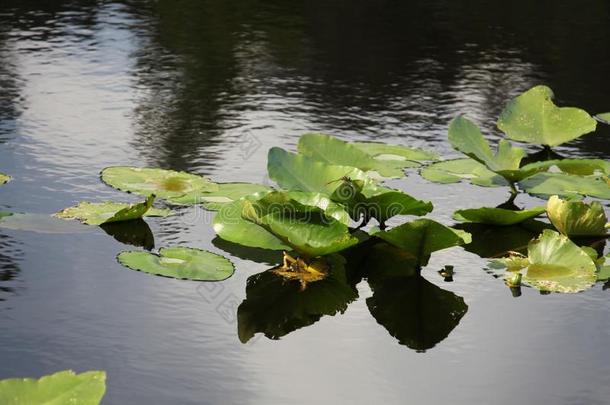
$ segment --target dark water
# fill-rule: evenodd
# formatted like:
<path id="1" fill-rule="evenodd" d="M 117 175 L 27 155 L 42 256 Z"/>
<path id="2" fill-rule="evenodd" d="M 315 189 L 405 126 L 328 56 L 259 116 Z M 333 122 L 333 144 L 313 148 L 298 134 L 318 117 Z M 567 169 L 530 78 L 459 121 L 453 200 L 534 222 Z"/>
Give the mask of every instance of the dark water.
<path id="1" fill-rule="evenodd" d="M 446 155 L 454 155 L 445 139 L 448 121 L 463 112 L 490 131 L 506 100 L 537 83 L 549 84 L 556 92 L 559 104 L 578 105 L 592 112 L 610 111 L 610 3 L 603 1 L 298 1 L 50 1 L 0 0 L 0 170 L 15 178 L 0 189 L 0 210 L 49 214 L 81 200 L 131 199 L 99 182 L 98 172 L 108 165 L 148 165 L 196 172 L 218 180 L 265 181 L 266 150 L 272 146 L 293 147 L 303 131 L 322 131 L 358 140 L 374 139 L 430 148 Z M 81 233 L 48 234 L 0 229 L 0 377 L 37 376 L 63 369 L 108 371 L 107 404 L 329 403 L 602 404 L 610 399 L 610 294 L 600 286 L 579 295 L 544 295 L 526 288 L 516 300 L 501 282 L 483 271 L 486 261 L 458 248 L 436 253 L 424 274 L 427 291 L 445 297 L 462 297 L 468 309 L 447 337 L 422 354 L 377 323 L 366 304 L 411 305 L 389 286 L 385 295 L 375 297 L 366 281 L 357 285 L 359 298 L 341 315 L 326 317 L 273 341 L 259 335 L 245 345 L 238 340 L 236 309 L 245 297 L 246 278 L 269 268 L 276 256 L 248 260 L 248 252 L 231 251 L 238 272 L 226 282 L 212 285 L 154 277 L 126 270 L 115 262 L 115 254 L 128 247 L 97 227 Z M 449 223 L 454 208 L 501 204 L 507 196 L 507 190 L 426 184 L 416 173 L 391 184 L 435 203 L 433 218 Z M 226 253 L 210 227 L 211 214 L 197 208 L 183 208 L 175 218 L 147 219 L 156 247 L 180 244 Z M 560 148 L 560 152 L 576 156 L 610 157 L 610 130 L 605 129 Z M 435 271 L 448 263 L 456 266 L 455 282 L 446 284 Z M 519 196 L 519 204 L 531 204 L 534 198 Z M 141 224 L 137 231 L 150 239 L 148 228 Z M 270 309 L 284 304 L 280 299 L 266 303 Z"/>

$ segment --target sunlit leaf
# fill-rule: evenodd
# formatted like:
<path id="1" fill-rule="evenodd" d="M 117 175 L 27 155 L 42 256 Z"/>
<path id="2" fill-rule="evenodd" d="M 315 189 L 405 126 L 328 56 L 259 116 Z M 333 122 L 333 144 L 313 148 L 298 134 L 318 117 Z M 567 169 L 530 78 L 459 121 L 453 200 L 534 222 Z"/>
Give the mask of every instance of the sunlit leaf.
<path id="1" fill-rule="evenodd" d="M 584 110 L 571 107 L 557 107 L 552 100 L 554 96 L 552 90 L 545 86 L 536 86 L 510 101 L 498 119 L 497 126 L 511 139 L 524 142 L 552 146 L 556 146 L 575 139 L 596 129 L 596 121 Z"/>
<path id="2" fill-rule="evenodd" d="M 101 176 L 102 181 L 111 186 L 122 191 L 139 194 L 146 196 L 153 194 L 160 198 L 165 199 L 176 197 L 194 192 L 209 191 L 217 191 L 219 186 L 204 177 L 184 172 L 180 172 L 155 168 L 144 168 L 117 166 L 106 168 L 102 171 Z"/>
<path id="3" fill-rule="evenodd" d="M 599 121 L 605 124 L 609 124 L 610 126 L 610 113 L 600 113 L 595 116 Z"/>
<path id="4" fill-rule="evenodd" d="M 407 165 L 411 162 L 424 161 L 432 161 L 440 159 L 436 153 L 417 148 L 412 148 L 405 146 L 388 144 L 376 142 L 355 142 L 351 144 L 379 160 L 390 160 L 401 161 Z"/>
<path id="5" fill-rule="evenodd" d="M 595 201 L 588 204 L 581 201 L 563 200 L 557 196 L 552 196 L 548 201 L 546 210 L 548 218 L 556 229 L 563 234 L 570 237 L 575 236 L 588 236 L 605 235 L 606 231 L 605 226 L 608 220 L 603 207 L 600 203 Z"/>
<path id="6" fill-rule="evenodd" d="M 206 191 L 200 190 L 191 192 L 180 196 L 168 198 L 168 201 L 174 204 L 187 205 L 202 204 L 207 210 L 218 210 L 226 204 L 230 203 L 248 195 L 260 192 L 270 191 L 269 187 L 258 184 L 248 183 L 217 183 L 217 190 L 213 191 Z"/>
<path id="7" fill-rule="evenodd" d="M 470 243 L 471 239 L 471 235 L 466 232 L 447 227 L 439 223 L 432 220 L 423 218 L 403 224 L 387 231 L 382 231 L 374 234 L 380 238 L 393 245 L 398 247 L 413 256 L 418 267 L 426 265 L 432 253 L 439 250 Z"/>
<path id="8" fill-rule="evenodd" d="M 275 147 L 270 149 L 268 156 L 268 172 L 271 179 L 284 189 L 291 190 L 313 192 L 319 192 L 330 195 L 339 187 L 342 178 L 349 178 L 352 180 L 361 180 L 368 183 L 373 182 L 364 172 L 354 167 L 336 165 L 332 165 L 303 156 L 288 152 L 280 148 Z"/>
<path id="9" fill-rule="evenodd" d="M 498 208 L 482 207 L 482 208 L 458 210 L 454 213 L 453 217 L 456 221 L 506 226 L 510 225 L 514 225 L 532 218 L 536 217 L 545 212 L 545 207 L 536 207 L 517 211 L 508 209 Z"/>
<path id="10" fill-rule="evenodd" d="M 0 173 L 0 185 L 4 184 L 11 180 L 11 177 L 2 173 Z"/>
<path id="11" fill-rule="evenodd" d="M 100 403 L 105 393 L 106 387 L 106 373 L 102 371 L 90 371 L 77 374 L 70 370 L 66 370 L 45 376 L 37 380 L 29 378 L 15 378 L 0 380 L 0 403 L 4 405 L 40 405 L 44 404 L 55 405 L 71 404 L 88 405 L 96 405 Z"/>
<path id="12" fill-rule="evenodd" d="M 610 254 L 609 254 L 605 256 L 605 263 L 600 266 L 598 270 L 597 277 L 597 281 L 605 281 L 610 280 Z"/>
<path id="13" fill-rule="evenodd" d="M 242 218 L 242 213 L 245 200 L 241 199 L 231 203 L 227 204 L 220 209 L 214 218 L 213 223 L 214 230 L 219 237 L 227 241 L 239 244 L 248 247 L 275 250 L 290 250 L 290 246 L 283 242 L 266 229 L 252 222 Z M 261 198 L 259 196 L 253 198 Z"/>
<path id="14" fill-rule="evenodd" d="M 123 251 L 117 257 L 118 261 L 123 265 L 131 269 L 140 271 L 151 274 L 180 279 L 185 279 L 201 281 L 219 281 L 229 278 L 234 272 L 234 267 L 231 261 L 224 257 L 214 253 L 200 249 L 183 247 L 171 247 L 160 249 L 158 254 L 140 251 Z"/>
<path id="15" fill-rule="evenodd" d="M 489 187 L 508 186 L 509 184 L 504 178 L 488 169 L 482 164 L 470 158 L 463 158 L 438 162 L 430 165 L 424 168 L 420 171 L 420 175 L 427 180 L 438 183 L 446 184 L 455 183 L 465 180 L 469 181 L 473 184 L 481 186 Z"/>
<path id="16" fill-rule="evenodd" d="M 552 195 L 569 196 L 582 195 L 606 199 L 610 199 L 610 185 L 607 178 L 600 176 L 594 176 L 586 177 L 573 175 L 562 173 L 553 173 L 547 172 L 545 173 L 539 173 L 523 180 L 518 183 L 520 188 L 533 195 Z"/>
<path id="17" fill-rule="evenodd" d="M 560 160 L 553 160 L 543 161 L 527 164 L 520 169 L 525 170 L 547 171 L 555 172 L 560 171 L 568 174 L 572 174 L 582 176 L 586 176 L 600 174 L 610 175 L 610 162 L 600 159 L 562 159 Z"/>
<path id="18" fill-rule="evenodd" d="M 154 195 L 150 195 L 144 202 L 134 204 L 118 203 L 109 201 L 101 203 L 82 202 L 75 206 L 67 208 L 55 214 L 56 217 L 66 219 L 77 219 L 86 224 L 91 225 L 100 225 L 106 223 L 126 221 L 137 219 L 143 216 L 166 216 L 171 214 L 171 210 L 151 208 L 155 198 Z"/>

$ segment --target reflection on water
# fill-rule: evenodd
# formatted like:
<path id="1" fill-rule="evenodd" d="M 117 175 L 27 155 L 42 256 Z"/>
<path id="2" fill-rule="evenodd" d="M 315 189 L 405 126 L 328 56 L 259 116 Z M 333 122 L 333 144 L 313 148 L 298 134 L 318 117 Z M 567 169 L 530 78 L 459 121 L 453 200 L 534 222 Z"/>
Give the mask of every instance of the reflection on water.
<path id="1" fill-rule="evenodd" d="M 143 248 L 150 251 L 155 247 L 154 236 L 148 224 L 143 219 L 139 219 L 135 220 L 122 222 L 114 222 L 103 224 L 100 227 L 109 235 L 119 242 L 125 244 Z"/>
<path id="2" fill-rule="evenodd" d="M 387 0 L 278 1 L 164 0 L 155 1 L 3 0 L 0 4 L 0 171 L 12 175 L 13 181 L 0 188 L 1 211 L 49 214 L 83 200 L 121 199 L 125 196 L 99 182 L 98 171 L 110 165 L 146 165 L 188 170 L 222 180 L 268 183 L 265 174 L 266 152 L 270 146 L 292 147 L 302 132 L 325 131 L 357 140 L 375 139 L 430 148 L 444 155 L 454 154 L 445 139 L 448 122 L 455 114 L 466 113 L 496 140 L 495 119 L 508 98 L 539 82 L 552 86 L 560 104 L 581 106 L 591 112 L 608 111 L 610 56 L 610 4 L 603 0 L 536 2 L 521 0 L 509 2 L 431 0 L 398 3 Z M 209 216 L 199 216 L 201 210 L 180 209 L 175 216 L 124 226 L 103 227 L 113 238 L 101 232 L 43 234 L 4 229 L 0 244 L 0 271 L 2 296 L 10 306 L 10 316 L 0 318 L 0 378 L 50 373 L 58 368 L 107 369 L 110 378 L 106 403 L 284 403 L 308 400 L 329 403 L 360 402 L 401 403 L 407 397 L 418 403 L 479 403 L 487 399 L 492 386 L 495 403 L 604 403 L 610 394 L 610 366 L 603 348 L 610 337 L 610 300 L 601 287 L 573 297 L 544 296 L 525 291 L 517 301 L 483 271 L 484 258 L 525 245 L 532 232 L 523 228 L 479 229 L 468 254 L 460 249 L 439 253 L 422 273 L 424 279 L 386 260 L 391 256 L 381 247 L 367 260 L 347 257 L 346 280 L 332 286 L 341 291 L 326 309 L 281 294 L 291 289 L 260 272 L 278 261 L 278 254 L 245 249 L 214 239 Z M 193 283 L 147 277 L 121 268 L 113 259 L 128 243 L 147 248 L 179 244 L 229 253 L 239 270 L 222 285 L 225 302 L 240 302 L 239 325 L 218 315 L 219 302 L 204 301 Z M 395 186 L 436 203 L 432 217 L 447 222 L 455 208 L 494 206 L 504 199 L 507 190 L 426 184 L 415 173 Z M 609 127 L 602 127 L 595 133 L 557 149 L 561 155 L 609 158 Z M 436 270 L 447 264 L 456 266 L 455 281 L 440 288 Z M 257 331 L 281 340 L 251 339 L 249 345 L 241 345 L 234 331 L 244 340 Z M 423 356 L 397 344 L 396 340 L 418 350 L 436 346 Z M 19 294 L 5 293 L 17 280 L 23 288 Z M 438 319 L 438 325 L 419 322 L 423 316 Z M 516 204 L 541 202 L 521 195 Z M 293 379 L 293 375 L 308 375 L 307 383 Z M 511 242 L 500 246 L 499 231 Z M 563 367 L 548 368 L 560 358 Z"/>

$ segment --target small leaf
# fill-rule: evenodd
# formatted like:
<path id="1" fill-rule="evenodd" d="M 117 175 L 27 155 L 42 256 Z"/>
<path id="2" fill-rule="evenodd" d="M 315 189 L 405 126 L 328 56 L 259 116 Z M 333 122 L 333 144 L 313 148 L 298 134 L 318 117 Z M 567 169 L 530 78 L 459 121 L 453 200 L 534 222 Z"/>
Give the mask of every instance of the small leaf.
<path id="1" fill-rule="evenodd" d="M 11 179 L 11 177 L 2 173 L 0 173 L 0 185 L 2 185 L 10 181 Z"/>
<path id="2" fill-rule="evenodd" d="M 91 225 L 99 225 L 107 223 L 126 221 L 137 219 L 143 216 L 167 216 L 171 214 L 171 210 L 165 209 L 156 209 L 151 207 L 155 199 L 154 195 L 150 195 L 144 202 L 134 204 L 118 203 L 109 201 L 101 203 L 82 202 L 75 206 L 67 208 L 55 214 L 56 217 L 66 219 L 77 219 L 86 224 Z"/>
<path id="3" fill-rule="evenodd" d="M 597 277 L 597 281 L 605 281 L 610 280 L 610 254 L 609 254 L 605 256 L 605 261 L 604 265 L 600 266 L 598 270 Z"/>
<path id="4" fill-rule="evenodd" d="M 184 172 L 180 172 L 155 168 L 145 168 L 116 166 L 106 168 L 102 171 L 101 178 L 105 183 L 119 190 L 146 196 L 153 194 L 160 198 L 165 199 L 177 197 L 194 192 L 209 191 L 214 191 L 218 190 L 218 186 L 206 178 L 196 175 Z"/>
<path id="5" fill-rule="evenodd" d="M 158 255 L 153 253 L 138 251 L 123 251 L 117 257 L 118 261 L 123 265 L 131 269 L 140 271 L 151 274 L 180 279 L 186 279 L 200 281 L 220 281 L 229 278 L 234 272 L 234 267 L 230 260 L 224 257 L 214 253 L 200 249 L 183 247 L 171 247 L 167 248 L 161 248 Z"/>
<path id="6" fill-rule="evenodd" d="M 593 202 L 589 204 L 579 201 L 561 200 L 556 194 L 549 199 L 546 210 L 549 219 L 555 228 L 561 233 L 569 237 L 576 236 L 600 236 L 606 234 L 605 226 L 608 220 L 603 207 L 599 202 Z"/>
<path id="7" fill-rule="evenodd" d="M 432 220 L 423 218 L 403 224 L 389 230 L 376 233 L 374 235 L 399 248 L 411 254 L 415 260 L 418 267 L 426 265 L 432 252 L 464 244 L 470 243 L 471 239 L 471 235 L 466 232 L 447 227 L 439 223 Z"/>
<path id="8" fill-rule="evenodd" d="M 374 142 L 355 142 L 351 144 L 377 159 L 382 160 L 389 160 L 400 161 L 409 166 L 409 162 L 426 161 L 435 161 L 439 159 L 439 157 L 436 153 L 417 148 L 412 148 L 400 145 L 396 145 Z"/>
<path id="9" fill-rule="evenodd" d="M 541 145 L 556 146 L 575 139 L 596 129 L 596 121 L 584 110 L 571 107 L 557 107 L 552 100 L 554 96 L 552 90 L 545 86 L 536 86 L 510 101 L 502 113 L 497 123 L 498 128 L 504 132 L 511 139 Z"/>
<path id="10" fill-rule="evenodd" d="M 420 175 L 428 181 L 445 184 L 456 183 L 463 180 L 467 180 L 476 185 L 490 187 L 508 186 L 509 184 L 504 178 L 488 169 L 482 164 L 473 159 L 467 158 L 462 158 L 434 163 L 424 168 L 420 171 Z"/>
<path id="11" fill-rule="evenodd" d="M 520 188 L 533 195 L 549 195 L 572 196 L 581 195 L 594 197 L 604 199 L 610 199 L 610 186 L 607 179 L 599 176 L 584 177 L 562 173 L 553 173 L 548 172 L 544 173 L 539 173 L 523 180 L 518 183 Z"/>
<path id="12" fill-rule="evenodd" d="M 262 185 L 250 183 L 217 183 L 218 190 L 212 191 L 197 190 L 187 194 L 176 197 L 172 197 L 167 200 L 171 203 L 185 205 L 203 204 L 206 209 L 211 210 L 218 210 L 225 205 L 233 202 L 243 197 L 260 192 L 270 191 L 270 188 Z"/>
<path id="13" fill-rule="evenodd" d="M 595 116 L 598 120 L 599 121 L 605 124 L 609 124 L 610 126 L 610 113 L 600 113 Z"/>
<path id="14" fill-rule="evenodd" d="M 535 207 L 528 209 L 518 211 L 498 208 L 481 207 L 483 208 L 458 210 L 454 213 L 453 218 L 458 221 L 484 224 L 505 226 L 514 225 L 535 217 L 545 212 L 545 207 Z"/>
<path id="15" fill-rule="evenodd" d="M 105 393 L 106 387 L 106 373 L 102 371 L 91 371 L 75 374 L 71 369 L 44 376 L 38 380 L 29 378 L 16 378 L 0 380 L 0 403 L 4 405 L 65 404 L 96 405 L 100 403 Z"/>

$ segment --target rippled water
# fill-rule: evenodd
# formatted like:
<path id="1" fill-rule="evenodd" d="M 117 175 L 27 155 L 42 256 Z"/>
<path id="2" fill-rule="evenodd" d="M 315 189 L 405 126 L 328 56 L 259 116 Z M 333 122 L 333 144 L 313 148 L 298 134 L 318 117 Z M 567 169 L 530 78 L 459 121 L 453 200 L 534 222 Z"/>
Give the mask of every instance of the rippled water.
<path id="1" fill-rule="evenodd" d="M 579 105 L 594 113 L 610 110 L 610 6 L 606 1 L 554 2 L 416 1 L 412 2 L 368 1 L 63 1 L 3 0 L 0 4 L 0 170 L 15 178 L 0 189 L 0 210 L 48 214 L 81 200 L 130 199 L 100 182 L 97 173 L 107 165 L 147 165 L 195 172 L 220 180 L 266 182 L 266 152 L 270 146 L 294 147 L 300 133 L 317 130 L 360 140 L 374 139 L 429 148 L 448 156 L 455 154 L 446 141 L 446 125 L 455 114 L 465 113 L 490 132 L 506 100 L 538 82 L 555 88 L 559 103 Z M 180 209 L 178 216 L 148 220 L 157 247 L 178 244 L 199 247 L 225 254 L 228 248 L 238 269 L 232 279 L 213 285 L 154 277 L 124 269 L 113 258 L 127 246 L 97 227 L 77 233 L 44 234 L 0 229 L 0 378 L 41 375 L 63 369 L 105 369 L 109 376 L 105 404 L 330 403 L 470 403 L 602 404 L 610 397 L 610 356 L 605 346 L 610 338 L 610 296 L 600 286 L 578 295 L 543 295 L 528 289 L 516 300 L 501 282 L 482 271 L 485 261 L 458 248 L 435 254 L 423 276 L 432 283 L 464 298 L 469 310 L 448 337 L 422 354 L 400 344 L 370 315 L 366 300 L 372 293 L 365 281 L 358 285 L 359 298 L 341 315 L 326 318 L 274 341 L 260 336 L 243 345 L 237 337 L 236 307 L 245 297 L 246 278 L 268 268 L 277 257 L 262 256 L 255 262 L 215 240 L 210 221 L 213 215 L 195 207 Z M 455 208 L 499 204 L 508 196 L 506 190 L 430 185 L 413 172 L 407 179 L 390 183 L 436 205 L 432 217 L 447 222 Z M 609 128 L 560 148 L 560 152 L 576 156 L 610 157 Z M 448 263 L 456 265 L 455 283 L 445 283 L 435 271 Z M 531 203 L 531 197 L 519 196 L 518 203 Z"/>

